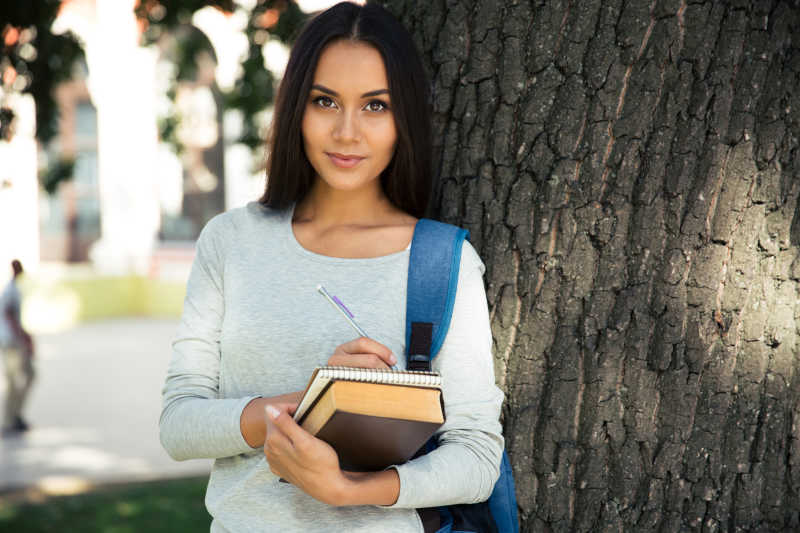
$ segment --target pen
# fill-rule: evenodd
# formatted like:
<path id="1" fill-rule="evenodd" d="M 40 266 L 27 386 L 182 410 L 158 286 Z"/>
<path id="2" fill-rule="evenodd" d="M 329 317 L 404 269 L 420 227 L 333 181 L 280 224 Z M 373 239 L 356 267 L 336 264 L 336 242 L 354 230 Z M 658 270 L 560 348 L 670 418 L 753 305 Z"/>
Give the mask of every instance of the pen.
<path id="1" fill-rule="evenodd" d="M 317 290 L 339 311 L 358 334 L 363 337 L 369 337 L 366 333 L 354 320 L 354 315 L 347 308 L 337 297 L 330 295 L 322 285 L 318 285 Z"/>
<path id="2" fill-rule="evenodd" d="M 344 304 L 337 297 L 330 294 L 327 291 L 322 285 L 317 285 L 318 292 L 324 296 L 345 318 L 354 330 L 362 337 L 369 337 L 366 333 L 354 320 L 354 316 Z M 392 370 L 397 370 L 397 365 L 392 365 Z"/>

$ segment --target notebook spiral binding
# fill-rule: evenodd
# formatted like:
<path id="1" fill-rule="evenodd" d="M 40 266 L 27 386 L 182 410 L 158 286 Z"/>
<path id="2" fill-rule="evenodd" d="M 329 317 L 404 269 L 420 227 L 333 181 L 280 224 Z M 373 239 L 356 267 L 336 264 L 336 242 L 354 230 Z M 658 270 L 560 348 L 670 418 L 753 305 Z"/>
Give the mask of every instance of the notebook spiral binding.
<path id="1" fill-rule="evenodd" d="M 435 372 L 411 371 L 403 371 L 335 366 L 319 367 L 319 374 L 323 377 L 335 380 L 357 381 L 364 382 L 392 384 L 429 387 L 436 387 L 441 386 L 441 377 L 439 373 Z"/>

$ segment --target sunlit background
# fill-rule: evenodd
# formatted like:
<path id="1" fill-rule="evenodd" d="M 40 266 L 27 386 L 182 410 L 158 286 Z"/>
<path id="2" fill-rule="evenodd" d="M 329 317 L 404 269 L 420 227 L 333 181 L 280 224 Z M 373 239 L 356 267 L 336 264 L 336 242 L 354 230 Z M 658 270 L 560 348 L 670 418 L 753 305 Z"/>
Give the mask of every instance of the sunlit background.
<path id="1" fill-rule="evenodd" d="M 288 58 L 290 39 L 306 15 L 336 3 L 329 0 L 301 0 L 295 3 L 248 0 L 229 1 L 230 11 L 210 6 L 170 14 L 165 7 L 182 3 L 130 0 L 63 0 L 51 28 L 54 34 L 75 35 L 85 55 L 71 69 L 71 78 L 55 86 L 54 95 L 58 118 L 55 133 L 45 144 L 36 138 L 36 105 L 32 96 L 21 91 L 33 80 L 13 63 L 3 65 L 0 105 L 13 111 L 13 137 L 0 143 L 0 282 L 10 278 L 9 260 L 19 257 L 27 270 L 25 322 L 36 333 L 59 331 L 89 317 L 150 313 L 173 315 L 179 311 L 181 292 L 170 285 L 183 285 L 193 256 L 193 243 L 205 223 L 216 214 L 256 199 L 264 186 L 264 140 L 271 116 L 273 93 Z M 1 39 L 31 57 L 36 56 L 35 33 L 0 22 Z M 101 306 L 96 297 L 120 292 Z"/>
<path id="2" fill-rule="evenodd" d="M 336 3 L 329 0 L 223 0 L 200 2 L 172 0 L 34 0 L 55 10 L 48 32 L 75 40 L 80 53 L 66 74 L 53 83 L 51 112 L 44 96 L 35 96 L 37 67 L 46 58 L 48 70 L 59 71 L 63 56 L 42 48 L 42 29 L 0 20 L 0 43 L 7 54 L 0 57 L 0 283 L 4 286 L 10 278 L 10 260 L 19 258 L 27 271 L 20 284 L 24 294 L 23 323 L 37 339 L 37 379 L 26 411 L 33 430 L 21 436 L 0 439 L 0 491 L 33 485 L 57 494 L 84 490 L 90 483 L 121 478 L 142 479 L 208 470 L 208 463 L 172 466 L 156 440 L 161 386 L 194 252 L 194 242 L 205 223 L 216 214 L 257 199 L 264 187 L 265 139 L 271 116 L 273 96 L 288 58 L 292 37 L 309 15 Z M 146 436 L 130 435 L 141 426 Z M 6 384 L 0 379 L 0 402 Z"/>

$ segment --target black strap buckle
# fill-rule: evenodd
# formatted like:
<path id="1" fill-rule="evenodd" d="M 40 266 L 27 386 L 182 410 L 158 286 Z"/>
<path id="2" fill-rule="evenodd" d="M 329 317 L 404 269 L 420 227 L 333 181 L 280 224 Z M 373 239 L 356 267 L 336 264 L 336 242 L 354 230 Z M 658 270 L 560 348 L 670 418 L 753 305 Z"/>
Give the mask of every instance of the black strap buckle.
<path id="1" fill-rule="evenodd" d="M 433 324 L 425 322 L 412 322 L 410 340 L 408 350 L 407 370 L 416 371 L 431 371 L 430 352 L 431 354 Z"/>

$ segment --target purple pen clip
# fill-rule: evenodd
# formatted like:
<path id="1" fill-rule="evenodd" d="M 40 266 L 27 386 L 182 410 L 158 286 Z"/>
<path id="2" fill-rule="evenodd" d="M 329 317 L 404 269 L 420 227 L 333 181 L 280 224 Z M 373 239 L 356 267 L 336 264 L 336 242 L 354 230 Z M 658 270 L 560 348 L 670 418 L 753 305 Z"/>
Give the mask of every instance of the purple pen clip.
<path id="1" fill-rule="evenodd" d="M 331 296 L 339 306 L 347 313 L 350 318 L 354 318 L 354 314 L 346 307 L 344 303 L 335 296 Z"/>

